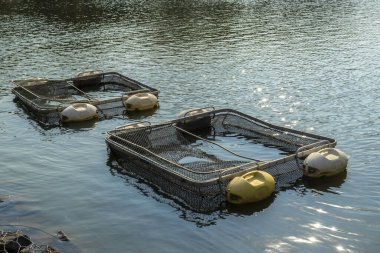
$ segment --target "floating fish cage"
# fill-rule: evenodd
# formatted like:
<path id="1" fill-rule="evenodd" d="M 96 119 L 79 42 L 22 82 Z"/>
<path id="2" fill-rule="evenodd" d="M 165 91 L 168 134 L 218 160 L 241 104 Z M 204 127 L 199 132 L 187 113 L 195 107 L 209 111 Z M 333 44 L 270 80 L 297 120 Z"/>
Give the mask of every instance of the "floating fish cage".
<path id="1" fill-rule="evenodd" d="M 96 107 L 96 117 L 100 119 L 110 118 L 119 115 L 127 114 L 129 105 L 125 103 L 131 96 L 144 93 L 153 94 L 156 98 L 159 92 L 155 89 L 118 73 L 114 72 L 89 71 L 78 74 L 76 77 L 62 80 L 55 80 L 36 78 L 25 80 L 17 80 L 12 82 L 17 86 L 11 90 L 16 95 L 16 101 L 39 122 L 45 125 L 52 126 L 60 125 L 62 122 L 62 117 L 61 112 L 70 105 L 81 104 L 91 105 Z"/>
<path id="2" fill-rule="evenodd" d="M 256 118 L 231 109 L 220 109 L 218 110 L 205 110 L 195 114 L 190 113 L 182 114 L 183 117 L 160 124 L 138 123 L 121 126 L 107 133 L 106 142 L 111 152 L 124 170 L 138 176 L 157 187 L 164 193 L 169 195 L 182 204 L 195 211 L 206 212 L 215 210 L 226 200 L 225 193 L 228 183 L 234 178 L 254 170 L 264 170 L 274 177 L 277 190 L 294 182 L 303 175 L 302 170 L 302 161 L 308 155 L 323 148 L 336 146 L 336 141 L 332 139 L 270 124 Z"/>

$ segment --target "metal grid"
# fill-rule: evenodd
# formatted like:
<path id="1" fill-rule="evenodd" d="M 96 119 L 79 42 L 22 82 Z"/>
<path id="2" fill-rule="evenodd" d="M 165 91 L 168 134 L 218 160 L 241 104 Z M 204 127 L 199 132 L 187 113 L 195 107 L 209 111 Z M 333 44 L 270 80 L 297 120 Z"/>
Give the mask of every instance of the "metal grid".
<path id="1" fill-rule="evenodd" d="M 104 73 L 98 73 L 87 76 L 79 76 L 72 78 L 61 80 L 48 80 L 40 79 L 18 80 L 12 82 L 17 86 L 11 90 L 16 95 L 16 101 L 30 114 L 39 122 L 45 125 L 51 126 L 60 125 L 60 112 L 70 105 L 76 103 L 88 103 L 97 107 L 98 115 L 99 119 L 105 119 L 120 115 L 126 114 L 124 103 L 127 96 L 137 93 L 144 92 L 149 92 L 157 96 L 159 92 L 153 88 L 115 72 L 108 72 Z"/>
<path id="2" fill-rule="evenodd" d="M 141 176 L 175 198 L 181 200 L 184 204 L 197 211 L 208 211 L 224 200 L 224 190 L 231 179 L 252 170 L 259 169 L 264 170 L 273 175 L 276 181 L 277 190 L 302 176 L 300 168 L 302 164 L 302 159 L 312 152 L 327 147 L 332 147 L 336 144 L 335 140 L 286 128 L 275 126 L 231 109 L 221 109 L 154 125 L 137 126 L 127 125 L 108 132 L 106 141 L 110 149 L 116 156 L 121 165 L 128 170 Z M 266 157 L 266 152 L 272 152 L 270 159 L 263 159 L 259 156 Z M 251 150 L 260 151 L 256 153 L 250 152 L 242 152 Z"/>

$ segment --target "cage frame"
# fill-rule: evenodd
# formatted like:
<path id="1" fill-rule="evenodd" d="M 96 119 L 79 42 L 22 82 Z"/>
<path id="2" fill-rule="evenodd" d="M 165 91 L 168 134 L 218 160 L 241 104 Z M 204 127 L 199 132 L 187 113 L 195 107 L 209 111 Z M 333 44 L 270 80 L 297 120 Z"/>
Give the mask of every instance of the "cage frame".
<path id="1" fill-rule="evenodd" d="M 168 174 L 168 178 L 172 177 L 176 180 L 182 181 L 184 185 L 189 185 L 199 189 L 217 184 L 221 187 L 233 178 L 244 174 L 254 170 L 267 170 L 272 167 L 292 161 L 296 161 L 299 166 L 302 167 L 302 160 L 311 153 L 326 148 L 336 147 L 336 140 L 323 136 L 275 125 L 264 121 L 257 118 L 232 109 L 218 109 L 194 115 L 180 118 L 161 123 L 153 124 L 146 124 L 143 126 L 135 126 L 142 123 L 133 123 L 121 126 L 107 132 L 105 139 L 107 145 L 110 151 L 116 154 L 116 157 L 128 161 L 128 159 L 132 160 L 136 160 L 143 164 L 148 165 L 143 169 L 152 170 L 160 170 Z M 296 152 L 287 156 L 277 159 L 257 162 L 255 161 L 224 169 L 223 168 L 217 177 L 206 180 L 197 180 L 183 175 L 171 170 L 161 163 L 139 153 L 111 139 L 122 132 L 139 131 L 137 130 L 174 125 L 189 120 L 195 120 L 201 117 L 214 115 L 219 113 L 234 114 L 257 123 L 263 126 L 280 132 L 317 140 L 315 143 L 299 147 Z M 164 164 L 168 162 L 172 164 L 176 162 L 170 161 L 154 153 L 143 147 L 139 147 L 145 149 L 156 157 L 160 161 L 164 161 Z M 238 168 L 242 168 L 236 172 L 232 172 Z M 184 167 L 178 164 L 176 165 Z"/>
<path id="2" fill-rule="evenodd" d="M 42 79 L 12 80 L 12 83 L 16 86 L 11 90 L 15 97 L 16 101 L 20 102 L 19 104 L 27 110 L 29 114 L 35 117 L 40 124 L 50 125 L 40 118 L 48 117 L 49 114 L 58 114 L 64 110 L 69 105 L 77 103 L 87 103 L 96 106 L 109 104 L 117 102 L 121 102 L 124 106 L 126 97 L 139 93 L 148 92 L 158 97 L 159 93 L 159 90 L 114 71 L 105 72 L 97 71 L 99 72 L 91 71 L 95 73 L 87 76 L 78 76 L 81 74 L 86 72 L 79 73 L 77 76 L 65 79 Z M 89 98 L 85 99 L 60 99 L 45 97 L 35 93 L 27 88 L 33 88 L 52 85 L 60 83 L 65 83 L 75 88 L 76 88 L 75 81 L 85 80 L 91 78 L 103 78 L 113 75 L 128 83 L 139 87 L 139 89 L 124 92 L 121 96 L 98 100 L 93 100 Z M 41 105 L 32 100 L 39 99 L 48 101 L 62 101 L 57 105 Z M 22 91 L 26 92 L 34 98 L 32 99 L 27 98 Z M 119 85 L 126 86 L 121 83 L 116 83 Z"/>

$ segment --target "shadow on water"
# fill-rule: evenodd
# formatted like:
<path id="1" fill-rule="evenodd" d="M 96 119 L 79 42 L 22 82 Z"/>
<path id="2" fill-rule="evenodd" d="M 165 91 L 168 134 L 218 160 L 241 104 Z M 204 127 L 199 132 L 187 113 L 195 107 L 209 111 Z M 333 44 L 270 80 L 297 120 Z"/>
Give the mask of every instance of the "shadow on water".
<path id="1" fill-rule="evenodd" d="M 349 6 L 353 6 L 359 1 L 350 1 L 338 0 L 334 1 L 322 0 L 312 0 L 308 1 L 302 0 L 276 0 L 272 1 L 264 0 L 255 0 L 249 1 L 229 0 L 160 0 L 146 0 L 142 1 L 136 0 L 127 1 L 119 0 L 96 0 L 92 1 L 86 0 L 68 0 L 64 1 L 54 0 L 49 1 L 41 0 L 31 0 L 27 1 L 21 0 L 0 0 L 2 11 L 9 13 L 19 11 L 32 14 L 43 13 L 50 15 L 59 15 L 63 17 L 68 16 L 74 17 L 77 16 L 89 17 L 98 15 L 100 13 L 107 15 L 129 13 L 134 13 L 138 15 L 139 10 L 172 14 L 176 15 L 181 14 L 186 14 L 185 10 L 197 9 L 206 12 L 212 10 L 215 12 L 228 9 L 230 10 L 237 9 L 243 10 L 249 8 L 255 9 L 259 13 L 266 13 L 266 10 L 278 10 L 284 13 L 289 12 L 302 14 L 306 9 L 310 11 L 317 11 L 322 8 L 334 11 L 341 6 L 341 2 L 348 2 Z"/>
<path id="2" fill-rule="evenodd" d="M 249 204 L 237 205 L 226 202 L 224 197 L 218 196 L 219 205 L 215 205 L 212 210 L 208 211 L 201 210 L 197 210 L 186 205 L 181 201 L 168 194 L 152 183 L 150 181 L 135 173 L 130 171 L 118 162 L 115 156 L 110 151 L 109 153 L 107 164 L 112 175 L 122 178 L 128 185 L 137 189 L 145 196 L 152 198 L 161 203 L 165 203 L 176 209 L 179 214 L 179 218 L 183 219 L 194 224 L 199 227 L 215 225 L 219 219 L 224 219 L 228 216 L 249 216 L 263 211 L 269 207 L 274 201 L 276 198 L 276 194 L 274 194 L 269 198 L 260 202 Z M 320 194 L 329 193 L 338 194 L 333 188 L 339 188 L 344 183 L 347 176 L 346 170 L 345 172 L 336 176 L 316 179 L 308 178 L 305 177 L 298 179 L 296 183 L 291 186 L 282 188 L 280 191 L 293 190 L 303 195 L 307 195 L 311 193 L 316 193 Z"/>
<path id="3" fill-rule="evenodd" d="M 339 194 L 338 192 L 333 189 L 339 188 L 342 186 L 346 179 L 347 175 L 347 170 L 346 170 L 342 173 L 331 177 L 313 178 L 303 177 L 302 180 L 297 181 L 297 184 L 295 184 L 294 189 L 299 193 L 302 195 L 307 195 L 311 193 L 309 192 L 317 193 L 321 195 L 325 193 L 335 194 Z"/>
<path id="4" fill-rule="evenodd" d="M 93 120 L 88 120 L 80 122 L 73 122 L 65 123 L 61 126 L 75 131 L 82 131 L 87 129 L 88 130 L 96 127 L 97 119 L 91 119 Z"/>
<path id="5" fill-rule="evenodd" d="M 111 174 L 121 178 L 125 181 L 127 186 L 131 186 L 139 190 L 141 194 L 162 203 L 168 204 L 172 207 L 179 213 L 178 217 L 189 222 L 193 223 L 198 227 L 202 227 L 215 225 L 219 219 L 224 219 L 228 216 L 243 216 L 252 215 L 256 213 L 261 212 L 270 206 L 273 202 L 276 196 L 274 194 L 269 198 L 263 201 L 257 203 L 241 205 L 236 205 L 226 202 L 224 196 L 216 196 L 217 203 L 212 205 L 213 209 L 208 211 L 200 210 L 195 210 L 194 207 L 191 208 L 183 203 L 182 201 L 165 192 L 155 185 L 133 172 L 132 172 L 120 165 L 115 156 L 110 152 L 106 163 L 109 168 Z"/>
<path id="6" fill-rule="evenodd" d="M 252 215 L 256 213 L 261 212 L 270 206 L 274 201 L 277 195 L 273 194 L 272 195 L 272 196 L 266 199 L 256 203 L 238 205 L 229 203 L 227 202 L 226 206 L 227 208 L 228 213 L 236 215 L 243 216 Z"/>
<path id="7" fill-rule="evenodd" d="M 129 1 L 120 1 L 100 0 L 96 1 L 80 0 L 72 0 L 62 1 L 54 0 L 50 1 L 38 0 L 22 1 L 24 0 L 0 0 L 2 6 L 0 13 L 8 14 L 23 14 L 33 16 L 37 16 L 42 15 L 48 18 L 57 19 L 71 23 L 91 22 L 98 23 L 108 22 L 122 20 L 126 18 L 131 20 L 146 19 L 151 15 L 158 16 L 194 16 L 194 14 L 200 14 L 197 10 L 201 10 L 202 13 L 220 9 L 233 9 L 232 6 L 240 6 L 235 3 L 230 3 L 222 1 L 216 1 L 170 0 L 156 1 L 152 0 L 142 1 L 135 0 Z"/>
<path id="8" fill-rule="evenodd" d="M 124 114 L 122 118 L 125 118 L 133 120 L 142 120 L 148 117 L 155 115 L 158 109 L 158 107 L 155 108 L 141 111 L 139 111 L 125 112 L 125 116 Z"/>

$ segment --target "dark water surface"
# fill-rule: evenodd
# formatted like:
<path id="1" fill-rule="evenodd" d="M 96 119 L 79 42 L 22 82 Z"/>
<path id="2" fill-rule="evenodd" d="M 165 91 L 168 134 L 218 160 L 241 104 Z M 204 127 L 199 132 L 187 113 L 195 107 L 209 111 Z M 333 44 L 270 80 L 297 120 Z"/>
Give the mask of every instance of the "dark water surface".
<path id="1" fill-rule="evenodd" d="M 261 252 L 378 252 L 380 245 L 380 189 L 379 185 L 380 107 L 380 1 L 336 0 L 310 0 L 234 1 L 206 0 L 86 1 L 0 0 L 0 231 L 7 224 L 32 226 L 53 234 L 62 229 L 72 239 L 70 243 L 58 243 L 58 247 L 69 252 Z M 347 174 L 317 182 L 302 179 L 296 186 L 277 193 L 274 198 L 260 205 L 250 205 L 243 208 L 228 207 L 210 214 L 190 212 L 140 180 L 117 172 L 114 162 L 107 152 L 104 140 L 106 131 L 134 119 L 113 119 L 82 127 L 44 129 L 26 115 L 13 101 L 10 80 L 38 76 L 50 78 L 67 78 L 89 68 L 116 71 L 154 87 L 160 89 L 160 109 L 144 119 L 155 122 L 172 118 L 183 109 L 213 105 L 218 108 L 230 107 L 276 124 L 337 138 L 338 147 L 350 155 Z"/>

